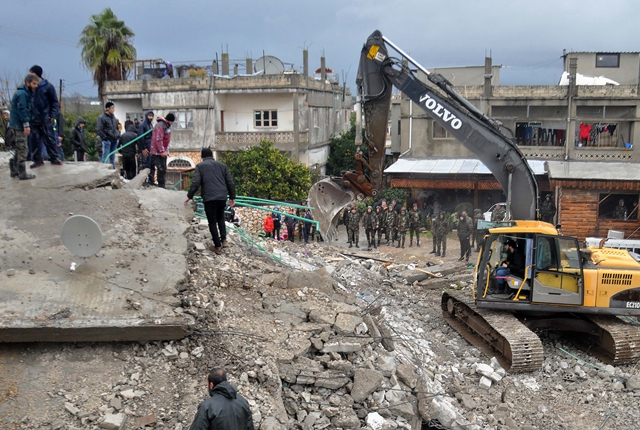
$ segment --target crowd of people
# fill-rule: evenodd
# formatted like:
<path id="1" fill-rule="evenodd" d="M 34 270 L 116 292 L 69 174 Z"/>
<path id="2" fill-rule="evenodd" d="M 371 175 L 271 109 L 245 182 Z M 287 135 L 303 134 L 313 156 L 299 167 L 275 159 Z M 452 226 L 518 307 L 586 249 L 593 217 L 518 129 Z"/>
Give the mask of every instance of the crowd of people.
<path id="1" fill-rule="evenodd" d="M 322 240 L 319 232 L 316 227 L 316 223 L 312 222 L 313 220 L 310 209 L 306 208 L 305 209 L 299 208 L 297 210 L 292 208 L 287 211 L 283 219 L 279 206 L 273 206 L 273 212 L 268 213 L 263 221 L 264 234 L 266 238 L 272 238 L 276 240 L 287 240 L 295 243 L 296 234 L 300 240 L 307 244 L 311 240 Z M 284 223 L 284 229 L 281 227 Z"/>

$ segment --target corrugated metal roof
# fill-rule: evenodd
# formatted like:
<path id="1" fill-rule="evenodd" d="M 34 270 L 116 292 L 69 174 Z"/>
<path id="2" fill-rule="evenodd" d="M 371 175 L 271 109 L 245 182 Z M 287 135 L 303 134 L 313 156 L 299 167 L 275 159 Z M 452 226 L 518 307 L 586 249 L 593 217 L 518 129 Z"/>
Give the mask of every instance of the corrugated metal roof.
<path id="1" fill-rule="evenodd" d="M 386 169 L 384 173 L 394 173 L 398 174 L 402 173 L 425 174 L 484 174 L 491 175 L 490 171 L 483 163 L 476 159 L 400 159 Z M 544 160 L 527 160 L 535 175 L 545 175 Z"/>
<path id="2" fill-rule="evenodd" d="M 550 179 L 566 179 L 579 180 L 583 179 L 594 180 L 623 181 L 640 181 L 640 169 L 637 163 L 594 162 L 579 161 L 547 161 L 547 167 Z"/>
<path id="3" fill-rule="evenodd" d="M 640 52 L 632 51 L 570 51 L 572 52 L 567 52 L 562 56 L 566 56 L 572 54 L 640 54 Z"/>

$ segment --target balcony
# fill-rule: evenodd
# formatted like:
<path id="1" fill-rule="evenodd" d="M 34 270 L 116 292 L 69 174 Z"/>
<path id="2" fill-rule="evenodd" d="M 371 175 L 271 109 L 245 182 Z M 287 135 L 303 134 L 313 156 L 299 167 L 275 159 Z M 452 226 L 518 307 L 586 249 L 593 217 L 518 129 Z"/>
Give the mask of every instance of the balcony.
<path id="1" fill-rule="evenodd" d="M 280 150 L 290 150 L 294 144 L 295 140 L 295 132 L 265 131 L 263 132 L 218 132 L 215 137 L 216 147 L 221 150 L 238 150 L 246 147 L 259 145 L 264 139 L 274 143 L 276 148 Z M 308 144 L 308 132 L 299 132 L 299 144 L 304 145 Z"/>

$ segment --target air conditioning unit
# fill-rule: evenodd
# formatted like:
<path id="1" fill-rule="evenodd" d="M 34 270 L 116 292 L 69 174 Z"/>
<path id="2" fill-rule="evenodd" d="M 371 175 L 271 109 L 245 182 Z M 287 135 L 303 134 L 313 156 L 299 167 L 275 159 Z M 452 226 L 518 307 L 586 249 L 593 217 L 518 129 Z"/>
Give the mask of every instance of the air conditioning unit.
<path id="1" fill-rule="evenodd" d="M 609 230 L 607 236 L 607 238 L 612 239 L 624 239 L 624 232 L 620 231 L 613 230 Z"/>

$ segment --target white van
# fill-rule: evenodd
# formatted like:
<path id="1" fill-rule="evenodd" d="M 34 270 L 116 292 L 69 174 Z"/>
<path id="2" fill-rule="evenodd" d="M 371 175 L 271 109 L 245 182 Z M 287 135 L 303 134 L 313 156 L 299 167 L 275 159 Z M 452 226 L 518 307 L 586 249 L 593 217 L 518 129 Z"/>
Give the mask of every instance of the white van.
<path id="1" fill-rule="evenodd" d="M 497 203 L 492 206 L 488 211 L 483 213 L 484 219 L 486 221 L 492 221 L 492 216 L 493 212 L 497 207 L 501 205 L 506 207 L 506 202 L 500 202 L 502 203 Z"/>

